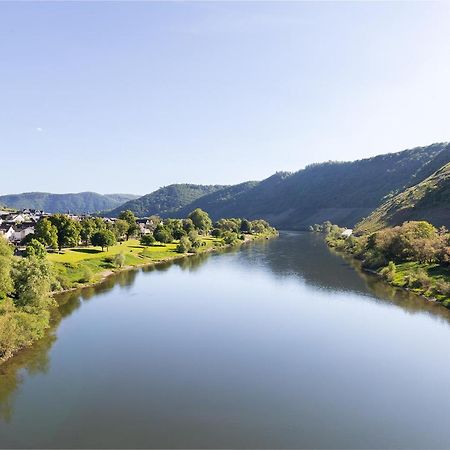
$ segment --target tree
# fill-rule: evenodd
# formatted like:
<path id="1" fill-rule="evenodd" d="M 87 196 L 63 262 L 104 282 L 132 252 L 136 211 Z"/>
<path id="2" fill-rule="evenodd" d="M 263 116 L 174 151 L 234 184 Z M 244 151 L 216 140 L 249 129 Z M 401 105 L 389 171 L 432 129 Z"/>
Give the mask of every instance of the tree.
<path id="1" fill-rule="evenodd" d="M 136 218 L 134 214 L 131 210 L 125 210 L 120 213 L 119 218 L 121 220 L 123 220 L 127 222 L 129 226 L 127 231 L 126 234 L 127 240 L 138 232 L 138 227 L 136 222 Z"/>
<path id="2" fill-rule="evenodd" d="M 116 239 L 114 234 L 112 231 L 108 230 L 101 230 L 94 233 L 94 234 L 91 239 L 92 245 L 101 247 L 103 252 L 105 247 L 108 250 L 110 246 L 114 245 L 116 243 Z"/>
<path id="3" fill-rule="evenodd" d="M 36 224 L 35 228 L 35 232 L 34 234 L 36 239 L 46 246 L 54 249 L 58 248 L 58 230 L 55 225 L 53 225 L 51 221 L 47 218 L 43 218 Z"/>
<path id="4" fill-rule="evenodd" d="M 8 242 L 4 238 L 0 236 L 0 300 L 4 299 L 8 295 L 13 291 L 13 282 L 11 277 L 11 273 L 13 252 L 12 248 Z"/>
<path id="5" fill-rule="evenodd" d="M 191 243 L 191 247 L 194 249 L 196 249 L 200 247 L 202 243 L 202 241 L 200 240 L 198 232 L 196 230 L 192 230 L 189 234 L 188 236 Z"/>
<path id="6" fill-rule="evenodd" d="M 131 225 L 136 223 L 136 217 L 132 211 L 130 210 L 126 210 L 121 212 L 118 218 L 127 222 Z"/>
<path id="7" fill-rule="evenodd" d="M 167 219 L 163 222 L 164 226 L 169 232 L 173 237 L 175 239 L 181 239 L 181 237 L 186 235 L 186 231 L 184 230 L 182 221 L 178 219 Z"/>
<path id="8" fill-rule="evenodd" d="M 14 292 L 13 299 L 16 306 L 21 308 L 27 312 L 36 314 L 48 309 L 50 306 L 55 304 L 50 295 L 51 287 L 53 276 L 50 265 L 46 259 L 41 259 L 34 257 L 29 257 L 20 259 L 14 264 L 12 274 L 14 285 Z"/>
<path id="9" fill-rule="evenodd" d="M 64 247 L 73 247 L 79 245 L 80 235 L 80 224 L 66 215 L 62 214 L 55 214 L 49 218 L 50 222 L 57 228 L 58 242 L 58 247 L 60 251 Z"/>
<path id="10" fill-rule="evenodd" d="M 91 218 L 86 218 L 81 221 L 80 226 L 81 227 L 80 232 L 80 237 L 83 242 L 87 246 L 90 242 L 91 237 L 97 229 L 96 222 Z"/>
<path id="11" fill-rule="evenodd" d="M 142 236 L 140 240 L 140 244 L 144 246 L 150 246 L 154 244 L 155 242 L 155 238 L 152 234 L 148 233 L 143 235 Z"/>
<path id="12" fill-rule="evenodd" d="M 196 208 L 195 210 L 191 212 L 188 216 L 189 219 L 191 219 L 196 229 L 203 233 L 206 233 L 211 228 L 212 224 L 212 222 L 209 216 L 206 212 L 199 208 Z"/>
<path id="13" fill-rule="evenodd" d="M 113 230 L 116 236 L 117 240 L 118 240 L 124 236 L 128 236 L 128 232 L 130 228 L 130 224 L 125 220 L 121 219 L 119 219 L 115 221 Z"/>
<path id="14" fill-rule="evenodd" d="M 185 232 L 188 233 L 191 231 L 193 231 L 195 228 L 193 221 L 189 218 L 182 220 L 182 225 Z"/>
<path id="15" fill-rule="evenodd" d="M 251 233 L 252 229 L 251 223 L 247 219 L 243 219 L 241 222 L 240 229 L 241 232 L 246 233 Z"/>
<path id="16" fill-rule="evenodd" d="M 270 229 L 271 228 L 268 222 L 264 221 L 266 220 L 258 219 L 260 220 L 253 220 L 251 223 L 252 232 L 255 233 L 262 233 Z M 326 228 L 328 234 L 331 230 L 331 223 L 330 226 Z"/>
<path id="17" fill-rule="evenodd" d="M 227 231 L 223 233 L 223 237 L 224 243 L 228 245 L 232 245 L 236 244 L 238 240 L 238 236 L 236 233 L 228 231 Z"/>
<path id="18" fill-rule="evenodd" d="M 186 236 L 183 236 L 180 240 L 179 244 L 177 245 L 176 250 L 179 253 L 186 253 L 190 251 L 192 246 L 190 239 Z"/>
<path id="19" fill-rule="evenodd" d="M 173 238 L 173 237 L 170 233 L 165 226 L 160 224 L 156 228 L 153 233 L 154 238 L 159 242 L 164 243 L 168 243 L 172 242 Z"/>
<path id="20" fill-rule="evenodd" d="M 39 259 L 43 259 L 45 258 L 47 253 L 45 247 L 41 242 L 36 239 L 32 239 L 29 243 L 26 248 L 26 256 L 29 257 L 34 257 Z"/>

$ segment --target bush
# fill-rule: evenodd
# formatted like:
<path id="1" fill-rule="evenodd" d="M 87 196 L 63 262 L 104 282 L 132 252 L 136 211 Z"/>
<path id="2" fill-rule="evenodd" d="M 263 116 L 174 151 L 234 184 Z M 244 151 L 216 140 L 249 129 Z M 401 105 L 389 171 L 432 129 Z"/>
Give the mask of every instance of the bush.
<path id="1" fill-rule="evenodd" d="M 149 246 L 153 245 L 156 241 L 155 237 L 151 234 L 143 234 L 140 240 L 140 244 L 144 246 Z"/>
<path id="2" fill-rule="evenodd" d="M 187 236 L 183 236 L 180 240 L 179 244 L 177 245 L 176 250 L 179 253 L 186 253 L 190 251 L 192 247 L 191 241 L 190 240 Z"/>
<path id="3" fill-rule="evenodd" d="M 388 265 L 389 266 L 384 267 L 380 272 L 381 276 L 387 280 L 388 281 L 393 281 L 394 278 L 396 273 L 396 266 L 394 262 L 390 261 Z"/>
<path id="4" fill-rule="evenodd" d="M 82 268 L 81 275 L 78 281 L 81 283 L 89 283 L 91 282 L 93 278 L 93 274 L 92 270 L 88 267 L 87 266 L 83 266 Z"/>
<path id="5" fill-rule="evenodd" d="M 115 267 L 122 268 L 125 262 L 125 255 L 122 253 L 118 253 L 120 254 L 115 255 L 113 259 L 113 263 Z"/>

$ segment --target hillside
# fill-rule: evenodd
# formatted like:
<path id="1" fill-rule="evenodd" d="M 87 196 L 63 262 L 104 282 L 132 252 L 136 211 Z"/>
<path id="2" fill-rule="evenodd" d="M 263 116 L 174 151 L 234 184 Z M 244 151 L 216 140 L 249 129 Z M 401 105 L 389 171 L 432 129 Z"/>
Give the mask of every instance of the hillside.
<path id="1" fill-rule="evenodd" d="M 397 195 L 387 200 L 378 208 L 374 211 L 365 219 L 358 224 L 355 231 L 359 233 L 363 233 L 376 231 L 387 226 L 399 225 L 405 221 L 416 220 L 425 220 L 438 227 L 443 226 L 450 227 L 450 164 L 446 164 L 430 176 L 416 185 L 409 188 Z"/>
<path id="2" fill-rule="evenodd" d="M 130 194 L 118 194 L 102 195 L 97 193 L 91 192 L 60 194 L 55 194 L 39 192 L 26 193 L 0 196 L 0 203 L 12 208 L 18 209 L 22 209 L 26 208 L 42 210 L 51 213 L 55 213 L 59 212 L 64 213 L 69 212 L 77 214 L 93 213 L 103 210 L 115 208 L 127 201 L 136 197 Z"/>
<path id="3" fill-rule="evenodd" d="M 178 210 L 191 203 L 203 196 L 217 191 L 224 188 L 224 186 L 218 185 L 173 184 L 159 189 L 151 193 L 127 202 L 120 206 L 104 214 L 113 217 L 117 217 L 123 210 L 131 210 L 136 216 L 141 217 L 149 216 L 155 214 L 163 217 L 174 216 Z"/>
<path id="4" fill-rule="evenodd" d="M 246 217 L 250 219 L 263 218 L 279 228 L 294 229 L 305 229 L 311 224 L 329 220 L 342 226 L 352 226 L 373 211 L 387 195 L 393 195 L 429 176 L 445 163 L 450 162 L 450 145 L 442 143 L 350 162 L 330 162 L 312 165 L 293 174 L 285 173 L 278 173 L 263 181 L 238 192 L 226 199 L 202 198 L 185 207 L 185 211 L 198 206 L 208 211 L 214 219 L 224 216 Z"/>

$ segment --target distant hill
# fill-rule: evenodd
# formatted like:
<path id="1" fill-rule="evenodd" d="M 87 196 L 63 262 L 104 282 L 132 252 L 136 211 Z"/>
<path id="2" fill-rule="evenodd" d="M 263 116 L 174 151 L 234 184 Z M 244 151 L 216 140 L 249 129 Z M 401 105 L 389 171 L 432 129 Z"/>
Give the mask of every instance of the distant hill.
<path id="1" fill-rule="evenodd" d="M 450 164 L 446 164 L 426 179 L 387 200 L 378 208 L 374 211 L 365 219 L 358 224 L 355 230 L 357 232 L 371 232 L 376 231 L 387 226 L 397 225 L 410 220 L 425 220 L 438 227 L 443 226 L 450 228 Z"/>
<path id="2" fill-rule="evenodd" d="M 390 154 L 382 155 L 352 162 L 330 162 L 312 165 L 292 174 L 284 172 L 278 173 L 261 182 L 250 185 L 243 184 L 244 189 L 238 189 L 234 186 L 227 188 L 227 193 L 234 193 L 226 198 L 222 198 L 220 191 L 211 196 L 200 198 L 184 208 L 183 213 L 197 206 L 204 208 L 215 219 L 225 216 L 246 217 L 250 219 L 263 218 L 279 228 L 294 229 L 305 229 L 311 224 L 329 220 L 340 225 L 351 227 L 374 210 L 386 196 L 395 194 L 423 180 L 444 164 L 450 161 L 450 147 L 446 142 Z"/>
<path id="3" fill-rule="evenodd" d="M 19 209 L 29 208 L 43 210 L 50 213 L 63 213 L 70 212 L 76 214 L 94 213 L 99 211 L 112 209 L 131 199 L 137 197 L 130 194 L 118 194 L 102 195 L 97 193 L 91 192 L 60 194 L 55 194 L 39 192 L 24 193 L 0 196 L 0 203 L 12 208 Z"/>
<path id="4" fill-rule="evenodd" d="M 163 217 L 175 216 L 180 209 L 201 197 L 215 192 L 224 188 L 226 186 L 218 185 L 173 184 L 159 189 L 151 193 L 125 203 L 111 211 L 106 212 L 105 214 L 112 217 L 117 217 L 123 210 L 131 210 L 136 216 L 141 217 L 149 216 L 154 214 Z"/>

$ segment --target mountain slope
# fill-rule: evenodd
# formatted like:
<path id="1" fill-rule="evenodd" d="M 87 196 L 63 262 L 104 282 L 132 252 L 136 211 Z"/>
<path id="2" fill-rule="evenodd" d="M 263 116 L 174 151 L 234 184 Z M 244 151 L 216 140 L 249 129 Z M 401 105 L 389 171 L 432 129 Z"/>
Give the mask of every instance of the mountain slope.
<path id="1" fill-rule="evenodd" d="M 102 195 L 97 193 L 91 192 L 60 194 L 55 194 L 39 192 L 32 192 L 26 193 L 0 196 L 0 203 L 12 208 L 18 209 L 22 209 L 26 208 L 43 210 L 50 213 L 56 213 L 58 212 L 65 213 L 69 211 L 76 214 L 83 214 L 96 212 L 117 207 L 125 201 L 135 196 L 124 194 L 120 194 Z"/>
<path id="2" fill-rule="evenodd" d="M 443 226 L 450 227 L 450 162 L 442 167 L 429 177 L 386 201 L 366 218 L 357 225 L 355 231 L 363 233 L 376 231 L 387 226 L 399 225 L 405 221 L 414 220 L 426 220 L 436 226 Z"/>
<path id="3" fill-rule="evenodd" d="M 279 228 L 296 229 L 305 229 L 311 224 L 329 220 L 340 225 L 351 227 L 375 209 L 387 195 L 394 195 L 402 190 L 423 180 L 446 162 L 450 162 L 450 146 L 446 143 L 412 149 L 351 162 L 331 162 L 311 165 L 293 174 L 285 173 L 276 174 L 242 193 L 226 201 L 212 202 L 204 206 L 214 219 L 224 215 L 240 217 L 246 217 L 250 219 L 263 218 Z M 197 201 L 185 208 L 191 209 L 201 203 Z"/>
<path id="4" fill-rule="evenodd" d="M 131 210 L 136 216 L 141 217 L 149 216 L 155 214 L 163 217 L 174 216 L 178 210 L 191 203 L 203 196 L 217 191 L 224 188 L 224 186 L 218 185 L 173 184 L 159 189 L 151 193 L 125 203 L 119 207 L 104 214 L 113 217 L 117 217 L 123 210 Z"/>

